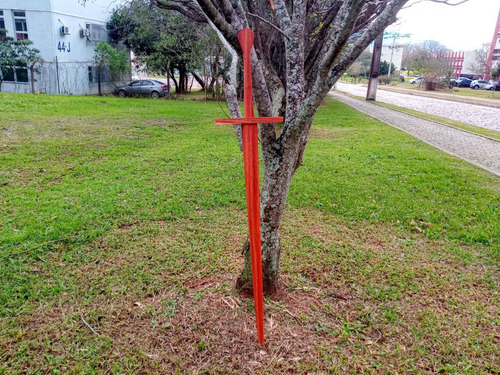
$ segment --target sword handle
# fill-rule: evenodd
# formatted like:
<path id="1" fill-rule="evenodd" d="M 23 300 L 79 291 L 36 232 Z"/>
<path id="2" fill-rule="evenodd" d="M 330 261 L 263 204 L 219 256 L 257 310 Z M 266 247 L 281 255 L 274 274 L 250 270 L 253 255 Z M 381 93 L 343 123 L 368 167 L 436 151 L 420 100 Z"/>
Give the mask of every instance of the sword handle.
<path id="1" fill-rule="evenodd" d="M 251 56 L 251 52 L 254 40 L 254 34 L 252 30 L 248 29 L 243 29 L 237 33 L 237 38 L 241 47 L 243 54 L 244 76 L 244 113 L 246 118 L 254 117 L 252 86 Z"/>

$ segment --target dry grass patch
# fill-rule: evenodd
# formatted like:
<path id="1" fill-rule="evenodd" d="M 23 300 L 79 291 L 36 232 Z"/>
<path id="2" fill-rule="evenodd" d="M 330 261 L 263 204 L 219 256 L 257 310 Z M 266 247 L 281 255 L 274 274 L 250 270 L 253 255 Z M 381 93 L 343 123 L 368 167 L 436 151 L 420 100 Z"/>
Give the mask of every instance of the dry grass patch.
<path id="1" fill-rule="evenodd" d="M 498 269 L 486 263 L 475 249 L 444 241 L 431 241 L 422 234 L 403 231 L 390 224 L 378 224 L 341 222 L 317 210 L 290 210 L 283 223 L 284 248 L 282 262 L 284 290 L 271 299 L 266 299 L 265 316 L 266 345 L 255 344 L 253 302 L 232 289 L 243 261 L 239 251 L 245 235 L 245 216 L 243 212 L 200 210 L 189 217 L 173 221 L 130 222 L 122 225 L 98 242 L 71 250 L 78 255 L 69 262 L 60 248 L 47 259 L 61 273 L 41 267 L 40 276 L 51 282 L 73 282 L 74 286 L 49 303 L 41 304 L 30 314 L 16 318 L 3 347 L 2 360 L 12 369 L 24 372 L 37 371 L 128 373 L 362 373 L 406 372 L 417 373 L 494 373 L 499 370 L 500 310 Z M 82 318 L 99 334 L 93 334 Z"/>

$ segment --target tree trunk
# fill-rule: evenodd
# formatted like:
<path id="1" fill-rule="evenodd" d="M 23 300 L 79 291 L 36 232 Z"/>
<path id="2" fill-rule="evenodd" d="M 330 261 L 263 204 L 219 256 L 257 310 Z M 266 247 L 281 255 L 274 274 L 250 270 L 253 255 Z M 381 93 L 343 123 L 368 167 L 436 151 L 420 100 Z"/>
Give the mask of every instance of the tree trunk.
<path id="1" fill-rule="evenodd" d="M 196 80 L 200 85 L 203 91 L 204 89 L 205 91 L 205 83 L 195 72 L 191 72 L 191 73 Z"/>
<path id="2" fill-rule="evenodd" d="M 31 90 L 32 94 L 36 93 L 35 92 L 35 84 L 34 71 L 34 67 L 36 63 L 37 62 L 33 62 L 30 66 L 30 72 Z"/>
<path id="3" fill-rule="evenodd" d="M 268 182 L 264 181 L 263 188 L 261 194 L 261 225 L 262 259 L 263 287 L 264 295 L 273 295 L 279 288 L 279 270 L 281 250 L 280 237 L 279 229 L 284 211 L 289 184 L 285 192 L 280 190 L 278 185 L 271 186 Z M 252 285 L 252 274 L 250 252 L 250 246 L 248 238 L 243 247 L 243 253 L 245 257 L 245 262 L 244 267 L 237 281 L 236 287 L 251 294 L 253 292 Z"/>
<path id="4" fill-rule="evenodd" d="M 174 68 L 170 68 L 171 77 L 174 83 L 176 94 L 179 92 L 179 86 L 177 80 L 175 79 Z"/>
<path id="5" fill-rule="evenodd" d="M 368 84 L 368 88 L 366 96 L 366 100 L 376 100 L 377 89 L 378 85 L 378 79 L 380 67 L 380 62 L 382 49 L 383 37 L 383 31 L 376 39 L 374 43 L 374 47 L 370 71 L 370 79 Z"/>
<path id="6" fill-rule="evenodd" d="M 280 228 L 290 185 L 294 174 L 301 162 L 305 145 L 307 141 L 307 135 L 304 140 L 297 144 L 296 149 L 285 155 L 281 152 L 271 153 L 263 150 L 264 164 L 264 175 L 260 197 L 261 209 L 261 229 L 263 286 L 265 295 L 272 295 L 280 289 L 279 272 L 281 251 L 280 234 Z M 237 288 L 252 293 L 252 278 L 249 245 L 248 240 L 243 247 L 243 252 L 245 256 L 245 263 L 244 268 L 237 282 Z"/>
<path id="7" fill-rule="evenodd" d="M 98 95 L 101 96 L 102 96 L 101 78 L 101 68 L 99 65 L 97 68 L 98 84 Z"/>
<path id="8" fill-rule="evenodd" d="M 179 68 L 179 94 L 183 94 L 185 92 L 186 88 L 186 73 L 185 69 L 181 68 Z"/>

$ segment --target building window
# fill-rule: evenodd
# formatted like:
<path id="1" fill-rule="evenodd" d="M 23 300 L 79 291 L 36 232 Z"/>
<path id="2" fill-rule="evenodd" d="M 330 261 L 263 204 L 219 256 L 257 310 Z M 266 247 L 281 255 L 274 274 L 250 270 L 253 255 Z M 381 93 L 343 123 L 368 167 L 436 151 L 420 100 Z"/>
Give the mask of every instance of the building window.
<path id="1" fill-rule="evenodd" d="M 14 11 L 14 19 L 15 27 L 16 39 L 19 40 L 28 39 L 28 35 L 26 17 L 25 11 Z"/>
<path id="2" fill-rule="evenodd" d="M 95 83 L 97 82 L 97 78 L 95 74 L 94 75 L 95 68 L 91 66 L 88 66 L 88 73 L 89 83 Z"/>
<path id="3" fill-rule="evenodd" d="M 28 82 L 28 71 L 26 67 L 20 67 L 15 69 L 16 79 L 17 82 Z"/>
<path id="4" fill-rule="evenodd" d="M 108 33 L 105 25 L 91 23 L 87 23 L 86 28 L 88 31 L 90 41 L 97 43 L 101 41 L 107 41 L 108 37 Z"/>
<path id="5" fill-rule="evenodd" d="M 6 36 L 5 31 L 5 27 L 4 14 L 3 10 L 0 10 L 0 30 L 3 30 L 3 32 L 0 32 L 0 39 L 4 39 Z"/>
<path id="6" fill-rule="evenodd" d="M 2 67 L 1 69 L 1 73 L 3 81 L 8 82 L 29 82 L 28 69 L 25 67 L 14 67 L 16 68 L 8 67 Z"/>
<path id="7" fill-rule="evenodd" d="M 14 69 L 9 67 L 3 67 L 1 68 L 1 72 L 3 79 L 3 81 L 8 82 L 15 82 Z"/>

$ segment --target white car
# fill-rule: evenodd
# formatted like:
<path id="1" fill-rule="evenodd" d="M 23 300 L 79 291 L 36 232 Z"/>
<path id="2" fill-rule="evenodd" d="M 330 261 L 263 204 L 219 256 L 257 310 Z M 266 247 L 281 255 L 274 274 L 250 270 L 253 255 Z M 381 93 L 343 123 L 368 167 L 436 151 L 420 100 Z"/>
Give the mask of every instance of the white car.
<path id="1" fill-rule="evenodd" d="M 486 88 L 484 87 L 490 83 L 490 82 L 480 79 L 476 79 L 478 80 L 474 80 L 470 83 L 470 87 L 473 89 Z"/>
<path id="2" fill-rule="evenodd" d="M 409 81 L 410 84 L 420 84 L 422 82 L 422 78 L 420 77 L 416 77 L 410 80 Z"/>
<path id="3" fill-rule="evenodd" d="M 489 90 L 494 91 L 492 90 L 499 91 L 500 91 L 500 82 L 494 82 L 486 85 L 484 87 L 485 90 Z"/>

